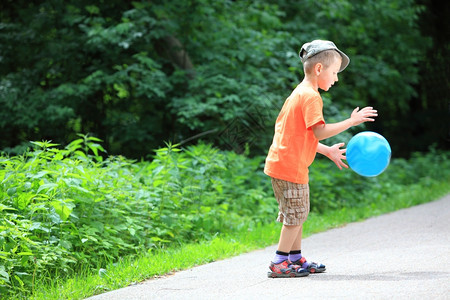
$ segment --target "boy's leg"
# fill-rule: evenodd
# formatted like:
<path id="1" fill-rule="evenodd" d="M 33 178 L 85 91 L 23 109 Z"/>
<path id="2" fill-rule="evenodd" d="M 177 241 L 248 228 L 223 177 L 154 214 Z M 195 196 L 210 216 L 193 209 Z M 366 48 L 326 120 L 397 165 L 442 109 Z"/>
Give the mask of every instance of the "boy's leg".
<path id="1" fill-rule="evenodd" d="M 310 207 L 309 200 L 309 188 L 308 184 L 300 184 L 289 182 L 283 180 L 272 178 L 272 185 L 279 207 L 278 221 L 283 223 L 278 246 L 278 251 L 289 253 L 292 250 L 301 249 L 302 229 L 302 225 L 308 216 Z"/>
<path id="2" fill-rule="evenodd" d="M 276 179 L 272 179 L 272 184 L 275 196 L 279 204 L 279 212 L 278 221 L 283 222 L 278 249 L 273 262 L 280 262 L 287 260 L 291 266 L 297 266 L 296 270 L 305 269 L 312 273 L 319 273 L 325 271 L 325 265 L 313 262 L 307 262 L 301 253 L 302 237 L 302 226 L 308 215 L 310 207 L 309 198 L 309 186 L 306 184 L 296 184 Z"/>
<path id="3" fill-rule="evenodd" d="M 302 225 L 295 225 L 291 226 L 287 225 L 283 225 L 281 230 L 280 237 L 277 250 L 275 255 L 272 261 L 272 263 L 276 264 L 280 264 L 284 261 L 289 260 L 289 254 L 291 250 L 294 241 L 298 235 L 298 232 L 301 226 Z"/>
<path id="4" fill-rule="evenodd" d="M 269 277 L 292 277 L 307 276 L 310 272 L 301 268 L 297 265 L 293 265 L 289 260 L 289 254 L 297 238 L 302 227 L 301 225 L 306 217 L 309 210 L 308 186 L 303 184 L 298 184 L 277 179 L 272 178 L 272 184 L 275 196 L 279 205 L 279 212 L 277 220 L 283 224 L 281 231 L 277 250 L 274 258 L 269 267 L 271 271 L 268 273 Z"/>
<path id="5" fill-rule="evenodd" d="M 301 252 L 302 232 L 302 225 L 297 236 L 289 253 L 289 260 L 292 262 L 298 262 L 302 257 Z M 300 265 L 301 267 L 305 268 L 304 266 Z"/>
<path id="6" fill-rule="evenodd" d="M 291 248 L 290 251 L 295 250 L 301 250 L 302 234 L 302 225 L 300 225 L 300 228 Z"/>
<path id="7" fill-rule="evenodd" d="M 283 225 L 281 231 L 280 237 L 278 245 L 278 251 L 288 253 L 294 248 L 295 248 L 298 238 L 299 234 L 300 236 L 300 244 L 301 242 L 301 233 L 302 225 Z"/>
<path id="8" fill-rule="evenodd" d="M 302 229 L 302 225 L 301 227 L 291 249 L 289 253 L 289 258 L 288 258 L 292 263 L 292 264 L 300 266 L 302 268 L 306 269 L 311 273 L 320 273 L 325 271 L 326 269 L 325 265 L 318 263 L 305 261 L 307 260 L 302 256 L 301 251 Z"/>
<path id="9" fill-rule="evenodd" d="M 297 239 L 298 233 L 302 226 L 300 225 L 283 225 L 281 231 L 280 238 L 277 251 L 274 258 L 269 266 L 270 272 L 268 272 L 268 276 L 273 278 L 282 277 L 301 277 L 309 275 L 309 271 L 305 269 L 301 268 L 297 265 L 293 265 L 288 259 L 290 250 L 295 240 Z"/>

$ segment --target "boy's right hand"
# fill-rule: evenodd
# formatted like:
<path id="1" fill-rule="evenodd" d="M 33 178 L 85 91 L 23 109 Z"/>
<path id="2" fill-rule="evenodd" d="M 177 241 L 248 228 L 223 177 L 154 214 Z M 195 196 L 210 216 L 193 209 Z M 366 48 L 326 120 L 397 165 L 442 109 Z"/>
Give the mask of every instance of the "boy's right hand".
<path id="1" fill-rule="evenodd" d="M 374 107 L 364 107 L 363 109 L 359 110 L 359 106 L 353 110 L 350 119 L 352 123 L 352 126 L 356 126 L 362 123 L 367 122 L 371 122 L 375 121 L 373 117 L 374 117 L 378 116 L 377 112 L 378 111 L 372 108 Z"/>

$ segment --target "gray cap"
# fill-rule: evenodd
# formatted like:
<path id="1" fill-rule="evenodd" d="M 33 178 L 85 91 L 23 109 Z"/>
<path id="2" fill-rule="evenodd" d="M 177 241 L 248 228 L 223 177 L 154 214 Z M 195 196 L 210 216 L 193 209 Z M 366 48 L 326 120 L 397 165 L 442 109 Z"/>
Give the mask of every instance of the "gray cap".
<path id="1" fill-rule="evenodd" d="M 304 44 L 299 52 L 299 56 L 303 64 L 308 58 L 309 58 L 323 51 L 328 50 L 335 50 L 341 55 L 342 59 L 341 66 L 339 72 L 343 71 L 348 65 L 350 61 L 349 57 L 344 53 L 336 47 L 336 46 L 333 42 L 324 40 L 315 40 Z"/>

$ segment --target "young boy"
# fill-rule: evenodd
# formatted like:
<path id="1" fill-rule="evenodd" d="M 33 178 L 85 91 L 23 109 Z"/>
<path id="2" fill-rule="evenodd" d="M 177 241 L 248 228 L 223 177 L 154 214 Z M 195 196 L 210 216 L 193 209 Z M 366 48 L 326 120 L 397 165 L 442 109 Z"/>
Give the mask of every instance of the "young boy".
<path id="1" fill-rule="evenodd" d="M 340 51 L 332 41 L 315 40 L 302 46 L 299 55 L 303 64 L 305 76 L 303 80 L 293 91 L 284 104 L 276 121 L 274 138 L 266 160 L 264 172 L 271 177 L 275 197 L 279 205 L 278 221 L 283 223 L 276 253 L 270 265 L 269 277 L 298 277 L 325 271 L 325 265 L 308 261 L 301 255 L 302 226 L 308 215 L 310 208 L 309 198 L 308 169 L 315 157 L 316 153 L 324 155 L 334 162 L 339 169 L 349 167 L 343 162 L 345 149 L 340 149 L 345 143 L 336 144 L 330 147 L 318 142 L 340 133 L 351 127 L 369 121 L 374 121 L 373 117 L 377 117 L 377 111 L 370 107 L 366 107 L 360 110 L 356 107 L 348 119 L 337 123 L 329 124 L 325 123 L 322 110 L 323 104 L 318 88 L 327 92 L 333 84 L 339 80 L 337 74 L 345 69 L 350 61 L 347 55 Z"/>

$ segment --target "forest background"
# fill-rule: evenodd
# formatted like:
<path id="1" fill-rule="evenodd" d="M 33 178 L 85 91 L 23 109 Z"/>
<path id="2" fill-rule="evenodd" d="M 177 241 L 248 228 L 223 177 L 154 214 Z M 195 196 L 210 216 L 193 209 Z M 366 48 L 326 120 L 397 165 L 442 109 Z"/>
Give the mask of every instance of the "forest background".
<path id="1" fill-rule="evenodd" d="M 380 113 L 375 123 L 354 128 L 324 143 L 346 142 L 358 131 L 372 130 L 383 134 L 391 144 L 393 156 L 389 169 L 376 178 L 364 178 L 349 170 L 340 172 L 328 159 L 317 159 L 311 168 L 310 177 L 313 183 L 309 233 L 366 217 L 432 200 L 449 192 L 450 170 L 449 29 L 449 5 L 440 1 L 427 0 L 359 1 L 355 0 L 175 1 L 42 1 L 4 0 L 0 5 L 0 299 L 79 299 L 153 276 L 212 260 L 276 242 L 279 229 L 274 221 L 277 208 L 268 178 L 262 172 L 265 157 L 273 136 L 274 122 L 284 101 L 304 75 L 297 52 L 303 43 L 316 39 L 332 40 L 351 57 L 351 63 L 330 92 L 323 93 L 325 121 L 336 122 L 348 117 L 355 106 L 374 106 Z M 193 244 L 202 249 L 214 245 L 219 256 L 193 255 Z M 175 251 L 182 251 L 189 262 L 169 261 Z M 224 239 L 230 244 L 230 253 L 223 250 Z M 143 256 L 146 262 L 133 262 Z M 160 255 L 167 255 L 162 265 Z"/>
<path id="2" fill-rule="evenodd" d="M 431 145 L 449 149 L 449 48 L 448 3 L 430 0 L 362 1 L 343 0 L 333 1 L 301 1 L 279 0 L 255 1 L 12 1 L 0 3 L 0 149 L 15 154 L 23 152 L 29 145 L 29 141 L 49 140 L 65 146 L 77 137 L 77 133 L 89 133 L 103 140 L 109 154 L 121 154 L 131 158 L 147 158 L 166 141 L 177 143 L 195 143 L 200 138 L 219 147 L 242 152 L 245 144 L 250 144 L 253 154 L 265 154 L 272 139 L 274 121 L 283 102 L 304 74 L 297 54 L 302 44 L 313 39 L 330 39 L 351 57 L 351 65 L 340 76 L 340 82 L 328 93 L 324 93 L 326 122 L 333 122 L 348 117 L 353 107 L 374 106 L 379 112 L 377 122 L 367 128 L 384 135 L 390 142 L 395 156 L 406 157 L 414 151 L 427 151 Z"/>

